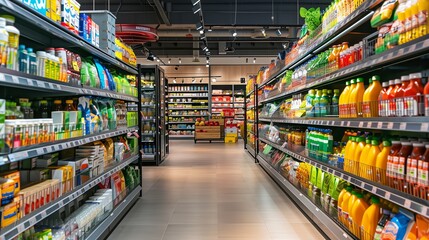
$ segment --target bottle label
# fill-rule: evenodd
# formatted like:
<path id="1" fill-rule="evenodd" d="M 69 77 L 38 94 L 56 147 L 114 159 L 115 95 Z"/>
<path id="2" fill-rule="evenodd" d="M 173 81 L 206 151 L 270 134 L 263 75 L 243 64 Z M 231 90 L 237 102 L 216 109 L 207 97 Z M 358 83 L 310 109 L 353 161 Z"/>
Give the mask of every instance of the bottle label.
<path id="1" fill-rule="evenodd" d="M 401 116 L 405 115 L 403 111 L 404 111 L 404 100 L 403 98 L 399 98 L 397 99 L 396 100 L 396 116 Z"/>
<path id="2" fill-rule="evenodd" d="M 428 15 L 428 11 L 426 10 L 422 10 L 424 11 L 420 11 L 418 15 L 418 25 L 421 26 L 427 24 Z"/>
<path id="3" fill-rule="evenodd" d="M 405 21 L 399 21 L 399 23 L 397 27 L 397 31 L 400 35 L 401 34 L 405 32 Z"/>
<path id="4" fill-rule="evenodd" d="M 386 176 L 391 177 L 392 175 L 392 165 L 393 157 L 389 155 L 388 156 L 387 160 L 388 159 L 386 172 Z"/>
<path id="5" fill-rule="evenodd" d="M 403 180 L 405 175 L 405 164 L 406 158 L 404 157 L 400 157 L 399 159 L 399 163 L 397 169 L 397 178 Z"/>
<path id="6" fill-rule="evenodd" d="M 411 20 L 412 28 L 413 29 L 415 29 L 419 27 L 419 22 L 418 18 L 419 18 L 418 14 L 414 15 L 413 15 Z"/>
<path id="7" fill-rule="evenodd" d="M 395 156 L 393 156 L 392 160 L 391 169 L 392 167 L 391 173 L 391 177 L 397 177 L 399 164 L 399 157 Z"/>
<path id="8" fill-rule="evenodd" d="M 406 116 L 418 116 L 418 103 L 417 99 L 416 99 L 412 97 L 406 97 L 404 103 L 404 108 L 403 108 L 406 114 Z M 397 115 L 400 116 L 402 115 Z"/>
<path id="9" fill-rule="evenodd" d="M 417 170 L 418 160 L 413 158 L 414 159 L 408 159 L 407 168 L 407 180 L 411 183 L 416 183 L 417 181 Z"/>
<path id="10" fill-rule="evenodd" d="M 411 30 L 412 30 L 412 18 L 410 17 L 411 18 L 407 18 L 405 21 L 405 31 L 407 32 Z"/>
<path id="11" fill-rule="evenodd" d="M 418 163 L 418 184 L 422 186 L 429 186 L 429 181 L 428 177 L 429 173 L 429 163 L 422 160 L 419 160 Z"/>

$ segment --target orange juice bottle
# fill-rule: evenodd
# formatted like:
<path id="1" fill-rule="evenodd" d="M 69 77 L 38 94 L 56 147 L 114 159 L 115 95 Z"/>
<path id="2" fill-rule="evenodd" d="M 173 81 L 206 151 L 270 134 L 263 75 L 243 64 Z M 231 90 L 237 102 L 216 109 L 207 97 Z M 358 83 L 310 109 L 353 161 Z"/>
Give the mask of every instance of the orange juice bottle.
<path id="1" fill-rule="evenodd" d="M 348 218 L 348 212 L 349 211 L 345 212 L 347 209 L 349 200 L 352 194 L 351 193 L 353 188 L 351 186 L 347 186 L 349 187 L 346 187 L 346 191 L 343 195 L 341 203 L 339 200 L 338 205 L 338 213 L 341 214 L 339 217 L 340 222 L 344 224 L 346 226 L 347 222 L 346 213 Z"/>
<path id="2" fill-rule="evenodd" d="M 376 169 L 375 171 L 376 165 L 376 160 L 379 153 L 380 153 L 379 144 L 378 140 L 372 140 L 371 143 L 371 147 L 368 153 L 367 160 L 365 161 L 366 169 L 366 170 L 363 177 L 369 180 L 375 181 L 376 177 L 375 178 L 376 173 Z"/>
<path id="3" fill-rule="evenodd" d="M 381 151 L 377 156 L 376 161 L 376 177 L 375 181 L 384 185 L 388 184 L 387 183 L 386 176 L 388 157 L 391 149 L 391 145 L 392 145 L 390 141 L 383 141 L 383 147 Z"/>
<path id="4" fill-rule="evenodd" d="M 339 117 L 341 118 L 345 117 L 346 113 L 346 109 L 345 104 L 346 106 L 349 95 L 350 86 L 349 81 L 346 81 L 346 86 L 341 94 L 339 98 Z"/>
<path id="5" fill-rule="evenodd" d="M 419 25 L 419 29 L 417 32 L 417 37 L 421 37 L 426 35 L 428 34 L 429 20 L 428 16 L 429 10 L 429 1 L 425 0 L 418 0 L 418 6 L 419 10 L 418 19 Z"/>
<path id="6" fill-rule="evenodd" d="M 368 96 L 373 86 L 372 82 L 372 78 L 369 79 L 369 84 L 364 93 L 363 98 L 362 109 L 363 115 L 361 116 L 366 117 L 370 117 L 370 103 L 368 99 L 370 98 Z"/>
<path id="7" fill-rule="evenodd" d="M 337 214 L 338 214 L 337 216 L 339 221 L 341 222 L 342 208 L 341 208 L 343 200 L 344 197 L 347 192 L 347 189 L 345 188 L 343 188 L 338 196 L 337 205 Z"/>
<path id="8" fill-rule="evenodd" d="M 363 137 L 358 137 L 357 139 L 357 143 L 358 143 L 352 159 L 352 165 L 353 167 L 351 172 L 356 175 L 359 173 L 359 162 L 361 154 L 365 146 L 365 138 Z"/>
<path id="9" fill-rule="evenodd" d="M 353 160 L 354 154 L 357 148 L 358 143 L 357 141 L 358 137 L 353 137 L 347 153 L 349 153 L 348 154 L 344 156 L 345 160 L 345 164 L 347 163 L 347 171 L 351 173 L 354 171 L 353 162 Z"/>
<path id="10" fill-rule="evenodd" d="M 361 193 L 360 192 L 356 193 L 356 198 L 357 198 L 354 203 L 350 212 L 351 220 L 352 226 L 351 224 L 352 229 L 351 229 L 354 234 L 360 238 L 360 228 L 362 221 L 363 216 L 365 212 L 369 206 L 368 205 L 363 198 L 365 196 Z"/>
<path id="11" fill-rule="evenodd" d="M 363 177 L 364 173 L 364 171 L 366 168 L 365 162 L 367 158 L 369 151 L 371 147 L 371 137 L 367 137 L 365 141 L 366 143 L 364 148 L 360 156 L 359 163 L 361 167 L 360 168 L 358 174 L 361 177 Z"/>
<path id="12" fill-rule="evenodd" d="M 357 195 L 358 192 L 354 190 L 352 190 L 352 194 L 348 201 L 347 206 L 343 211 L 345 212 L 345 216 L 347 221 L 346 223 L 346 227 L 350 230 L 352 230 L 352 221 L 351 212 L 354 204 L 357 199 L 358 199 L 356 195 Z"/>
<path id="13" fill-rule="evenodd" d="M 355 79 L 351 79 L 353 80 L 350 80 L 350 83 L 348 96 L 346 100 L 346 118 L 350 118 L 351 116 L 351 107 L 352 103 L 350 102 L 352 91 L 356 88 L 357 84 Z"/>
<path id="14" fill-rule="evenodd" d="M 349 98 L 350 112 L 350 117 L 352 118 L 356 118 L 361 116 L 362 110 L 363 95 L 365 90 L 364 83 L 364 79 L 362 78 L 357 78 L 356 81 L 356 85 L 353 89 L 351 93 Z"/>
<path id="15" fill-rule="evenodd" d="M 408 0 L 406 4 L 405 11 L 405 30 L 406 34 L 405 38 L 405 42 L 408 42 L 412 40 L 412 0 Z"/>
<path id="16" fill-rule="evenodd" d="M 405 13 L 407 0 L 399 0 L 399 4 L 397 9 L 396 12 L 398 16 L 398 20 L 399 24 L 398 23 L 398 28 L 397 33 L 398 31 L 399 37 L 398 44 L 404 44 L 406 39 L 406 35 L 405 26 L 406 18 Z"/>
<path id="17" fill-rule="evenodd" d="M 381 217 L 380 212 L 380 200 L 378 197 L 372 196 L 371 199 L 372 204 L 368 207 L 363 215 L 360 229 L 361 231 L 361 239 L 364 240 L 372 240 L 374 236 L 376 229 L 376 228 Z"/>
<path id="18" fill-rule="evenodd" d="M 383 88 L 380 82 L 380 77 L 376 75 L 371 78 L 372 82 L 371 88 L 369 88 L 364 92 L 367 93 L 366 97 L 364 93 L 364 97 L 363 101 L 369 103 L 369 109 L 366 111 L 370 114 L 366 116 L 369 117 L 378 117 L 378 98 Z"/>

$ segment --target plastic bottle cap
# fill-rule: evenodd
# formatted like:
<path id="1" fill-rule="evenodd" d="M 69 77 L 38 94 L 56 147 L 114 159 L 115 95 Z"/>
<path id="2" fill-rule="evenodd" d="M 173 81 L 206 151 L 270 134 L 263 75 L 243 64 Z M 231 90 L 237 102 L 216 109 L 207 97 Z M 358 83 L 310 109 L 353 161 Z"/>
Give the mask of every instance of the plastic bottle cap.
<path id="1" fill-rule="evenodd" d="M 370 144 L 372 140 L 372 138 L 371 137 L 367 137 L 365 142 L 367 143 L 365 144 Z"/>
<path id="2" fill-rule="evenodd" d="M 349 86 L 350 85 L 349 81 L 346 81 L 346 86 Z"/>
<path id="3" fill-rule="evenodd" d="M 357 80 L 357 83 L 364 82 L 364 79 L 362 78 L 357 78 L 356 82 Z"/>
<path id="4" fill-rule="evenodd" d="M 355 84 L 355 79 L 351 79 L 353 80 L 350 80 L 350 84 Z"/>
<path id="5" fill-rule="evenodd" d="M 334 93 L 339 93 L 341 91 L 338 89 L 334 89 Z"/>
<path id="6" fill-rule="evenodd" d="M 365 142 L 365 138 L 363 137 L 359 137 L 357 138 L 357 142 L 361 143 L 359 142 Z"/>
<path id="7" fill-rule="evenodd" d="M 389 86 L 389 82 L 383 82 L 382 84 L 382 88 L 383 87 L 385 88 Z"/>
<path id="8" fill-rule="evenodd" d="M 357 193 L 355 194 L 358 199 L 359 199 L 363 198 L 363 194 L 359 192 L 355 192 Z"/>
<path id="9" fill-rule="evenodd" d="M 62 101 L 60 100 L 54 100 L 54 104 L 62 104 Z"/>
<path id="10" fill-rule="evenodd" d="M 19 50 L 25 50 L 25 45 L 21 45 L 23 44 L 19 45 Z"/>
<path id="11" fill-rule="evenodd" d="M 410 80 L 409 76 L 407 75 L 401 77 L 401 82 L 407 81 Z"/>
<path id="12" fill-rule="evenodd" d="M 401 142 L 401 145 L 410 146 L 412 145 L 412 143 L 407 141 L 403 141 L 405 142 Z"/>
<path id="13" fill-rule="evenodd" d="M 41 99 L 40 104 L 47 104 L 47 100 L 42 100 Z"/>
<path id="14" fill-rule="evenodd" d="M 422 77 L 422 73 L 418 72 L 419 73 L 412 73 L 409 75 L 409 79 L 421 79 Z"/>
<path id="15" fill-rule="evenodd" d="M 46 54 L 48 54 L 44 51 L 37 51 L 36 53 L 37 57 L 46 58 Z"/>
<path id="16" fill-rule="evenodd" d="M 355 141 L 355 137 L 354 136 L 350 136 L 349 139 L 350 141 L 354 142 Z"/>
<path id="17" fill-rule="evenodd" d="M 401 84 L 401 80 L 399 79 L 395 79 L 395 84 Z"/>
<path id="18" fill-rule="evenodd" d="M 15 17 L 11 15 L 0 15 L 0 17 L 5 19 L 7 23 L 8 22 L 12 24 L 16 23 L 15 22 Z"/>
<path id="19" fill-rule="evenodd" d="M 353 187 L 349 186 L 347 186 L 346 189 L 349 193 L 350 192 L 353 190 Z"/>
<path id="20" fill-rule="evenodd" d="M 389 85 L 394 85 L 395 84 L 395 80 L 389 80 Z"/>
<path id="21" fill-rule="evenodd" d="M 386 147 L 390 147 L 392 145 L 390 141 L 383 141 L 383 146 Z"/>
<path id="22" fill-rule="evenodd" d="M 371 143 L 371 145 L 376 146 L 374 145 L 379 145 L 379 144 L 378 140 L 372 140 Z"/>
<path id="23" fill-rule="evenodd" d="M 380 81 L 381 78 L 379 77 L 381 76 L 375 75 L 371 78 L 373 82 L 374 81 Z"/>
<path id="24" fill-rule="evenodd" d="M 32 53 L 33 52 L 33 48 L 28 48 L 27 51 L 28 53 Z"/>
<path id="25" fill-rule="evenodd" d="M 379 198 L 375 196 L 371 196 L 371 202 L 374 204 L 379 204 L 380 203 L 380 199 Z"/>

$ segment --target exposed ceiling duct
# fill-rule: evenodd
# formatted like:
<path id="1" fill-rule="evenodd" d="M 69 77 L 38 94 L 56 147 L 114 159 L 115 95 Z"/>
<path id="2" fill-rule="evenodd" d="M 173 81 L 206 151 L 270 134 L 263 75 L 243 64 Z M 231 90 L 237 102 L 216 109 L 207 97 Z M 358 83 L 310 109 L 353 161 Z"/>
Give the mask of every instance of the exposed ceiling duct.
<path id="1" fill-rule="evenodd" d="M 269 29 L 265 30 L 266 37 L 260 30 L 248 29 L 236 29 L 237 37 L 242 38 L 240 37 L 245 37 L 255 39 L 280 38 L 295 38 L 297 33 L 298 29 L 297 27 L 290 27 L 283 30 L 281 35 L 279 36 L 276 29 Z M 165 37 L 163 38 L 174 37 L 186 37 L 186 35 L 191 34 L 194 36 L 198 36 L 201 34 L 197 30 L 191 29 L 193 30 L 185 29 L 158 29 L 158 33 L 159 37 Z M 207 38 L 214 37 L 232 37 L 231 30 L 227 29 L 217 29 L 206 33 L 205 34 Z"/>

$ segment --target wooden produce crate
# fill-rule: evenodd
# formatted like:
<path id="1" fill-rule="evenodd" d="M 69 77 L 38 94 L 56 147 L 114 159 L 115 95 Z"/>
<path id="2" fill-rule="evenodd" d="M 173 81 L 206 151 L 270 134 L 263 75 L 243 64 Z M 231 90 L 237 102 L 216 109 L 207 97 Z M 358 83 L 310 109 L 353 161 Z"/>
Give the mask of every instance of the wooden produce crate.
<path id="1" fill-rule="evenodd" d="M 221 140 L 221 126 L 195 126 L 194 142 L 196 143 L 199 140 L 204 140 L 209 141 L 211 142 L 213 140 Z"/>

